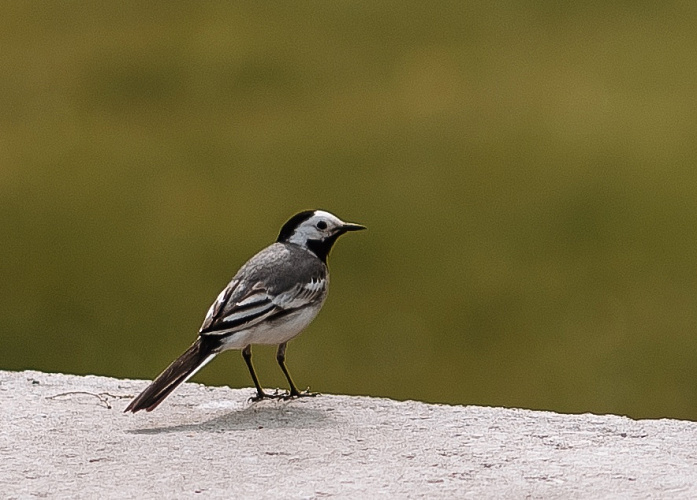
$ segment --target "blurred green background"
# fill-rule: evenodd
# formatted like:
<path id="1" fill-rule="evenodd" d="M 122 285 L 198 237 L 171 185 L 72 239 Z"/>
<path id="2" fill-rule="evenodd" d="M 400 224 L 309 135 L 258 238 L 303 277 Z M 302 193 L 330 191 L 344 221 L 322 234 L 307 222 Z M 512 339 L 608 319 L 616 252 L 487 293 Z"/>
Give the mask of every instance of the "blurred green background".
<path id="1" fill-rule="evenodd" d="M 288 364 L 299 386 L 330 393 L 363 394 L 438 402 L 697 419 L 697 36 L 697 4 L 688 1 L 584 3 L 460 0 L 452 2 L 3 2 L 0 8 L 0 293 L 0 367 L 151 379 L 193 341 L 208 307 L 244 260 L 275 239 L 282 224 L 296 211 L 319 207 L 368 226 L 370 231 L 344 237 L 331 254 L 332 291 L 321 315 L 288 349 Z M 252 385 L 239 352 L 225 353 L 195 377 L 199 382 L 245 387 Z M 285 387 L 271 348 L 257 348 L 254 357 L 263 384 Z"/>

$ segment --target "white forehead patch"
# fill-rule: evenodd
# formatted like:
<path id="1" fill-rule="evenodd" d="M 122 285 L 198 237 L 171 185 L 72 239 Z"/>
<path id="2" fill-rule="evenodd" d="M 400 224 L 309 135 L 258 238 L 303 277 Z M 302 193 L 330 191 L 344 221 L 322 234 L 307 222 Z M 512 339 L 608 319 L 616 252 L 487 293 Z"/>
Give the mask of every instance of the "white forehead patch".
<path id="1" fill-rule="evenodd" d="M 313 215 L 306 221 L 314 225 L 321 220 L 327 222 L 328 226 L 338 227 L 344 224 L 339 218 L 328 212 L 320 210 L 316 210 Z"/>

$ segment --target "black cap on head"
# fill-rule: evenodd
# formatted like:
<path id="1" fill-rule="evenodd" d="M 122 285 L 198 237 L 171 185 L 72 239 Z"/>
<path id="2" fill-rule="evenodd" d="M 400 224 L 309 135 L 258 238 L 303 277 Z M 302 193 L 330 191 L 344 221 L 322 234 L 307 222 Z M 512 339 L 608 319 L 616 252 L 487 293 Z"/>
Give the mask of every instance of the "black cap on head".
<path id="1" fill-rule="evenodd" d="M 278 237 L 276 242 L 286 242 L 290 238 L 297 227 L 312 216 L 315 212 L 315 210 L 305 210 L 293 216 L 285 223 L 281 229 Z"/>

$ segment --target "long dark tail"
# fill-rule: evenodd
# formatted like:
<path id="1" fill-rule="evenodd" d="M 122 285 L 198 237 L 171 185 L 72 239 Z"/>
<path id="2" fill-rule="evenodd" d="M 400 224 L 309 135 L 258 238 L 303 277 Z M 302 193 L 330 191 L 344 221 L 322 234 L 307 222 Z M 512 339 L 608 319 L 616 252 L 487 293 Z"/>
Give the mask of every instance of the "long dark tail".
<path id="1" fill-rule="evenodd" d="M 205 337 L 199 337 L 182 355 L 173 362 L 140 394 L 129 404 L 125 411 L 135 413 L 141 410 L 152 411 L 176 388 L 192 376 L 218 353 L 217 349 L 220 344 L 215 338 Z"/>

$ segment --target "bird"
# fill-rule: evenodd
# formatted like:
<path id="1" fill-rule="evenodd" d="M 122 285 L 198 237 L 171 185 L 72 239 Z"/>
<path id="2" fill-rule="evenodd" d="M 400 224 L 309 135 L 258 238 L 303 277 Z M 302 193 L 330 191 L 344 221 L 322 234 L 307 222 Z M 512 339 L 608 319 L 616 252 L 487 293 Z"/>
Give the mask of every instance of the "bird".
<path id="1" fill-rule="evenodd" d="M 344 233 L 366 229 L 363 225 L 343 221 L 325 210 L 306 210 L 292 216 L 282 227 L 276 241 L 256 254 L 243 265 L 209 308 L 195 341 L 182 355 L 175 360 L 126 407 L 125 412 L 152 411 L 181 384 L 188 380 L 220 353 L 232 349 L 240 350 L 256 389 L 252 401 L 275 398 L 289 399 L 317 395 L 308 391 L 297 390 L 285 363 L 287 343 L 303 331 L 319 313 L 328 294 L 329 278 L 327 258 L 336 240 Z M 264 391 L 253 368 L 251 346 L 256 344 L 277 345 L 276 359 L 289 385 L 289 392 L 271 394 Z"/>

